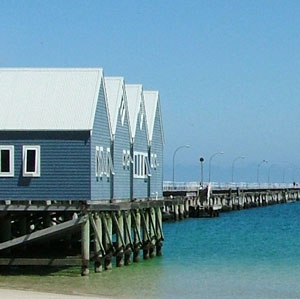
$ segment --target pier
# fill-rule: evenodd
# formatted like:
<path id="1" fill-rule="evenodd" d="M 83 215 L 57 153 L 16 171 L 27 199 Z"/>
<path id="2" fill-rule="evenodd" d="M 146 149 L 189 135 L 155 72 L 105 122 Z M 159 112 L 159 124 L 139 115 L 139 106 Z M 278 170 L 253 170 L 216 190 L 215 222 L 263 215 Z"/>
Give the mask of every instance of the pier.
<path id="1" fill-rule="evenodd" d="M 89 275 L 90 262 L 94 262 L 94 269 L 96 273 L 113 268 L 112 267 L 114 257 L 117 268 L 139 261 L 140 252 L 143 252 L 143 258 L 147 259 L 162 255 L 162 243 L 164 239 L 162 225 L 162 213 L 163 201 L 148 201 L 99 204 L 92 203 L 37 201 L 26 202 L 0 201 L 0 266 L 18 266 L 33 265 L 56 266 L 67 266 L 82 265 L 82 275 Z"/>
<path id="2" fill-rule="evenodd" d="M 292 184 L 215 184 L 206 184 L 203 186 L 196 182 L 189 182 L 187 183 L 181 182 L 173 184 L 172 182 L 164 182 L 164 197 L 170 199 L 166 201 L 166 206 L 168 207 L 170 200 L 174 202 L 179 200 L 183 200 L 185 209 L 188 210 L 188 217 L 212 217 L 219 216 L 219 213 L 229 211 L 249 208 L 266 206 L 276 204 L 294 202 L 300 200 L 300 188 Z M 174 216 L 175 221 L 178 218 L 176 214 L 176 209 L 175 207 Z M 168 212 L 168 208 L 164 209 Z"/>
<path id="3" fill-rule="evenodd" d="M 0 201 L 0 266 L 24 266 L 29 265 L 52 266 L 81 266 L 81 275 L 89 275 L 91 262 L 96 273 L 112 269 L 113 265 L 120 267 L 129 265 L 133 262 L 139 262 L 140 258 L 147 259 L 162 255 L 162 249 L 164 238 L 162 220 L 182 220 L 189 217 L 215 217 L 224 212 L 291 202 L 300 201 L 300 188 L 288 185 L 281 186 L 275 185 L 268 188 L 261 188 L 250 186 L 206 187 L 202 189 L 195 185 L 179 184 L 172 186 L 165 184 L 164 191 L 164 200 L 149 200 L 138 201 L 97 203 L 89 201 L 85 202 L 59 201 Z"/>

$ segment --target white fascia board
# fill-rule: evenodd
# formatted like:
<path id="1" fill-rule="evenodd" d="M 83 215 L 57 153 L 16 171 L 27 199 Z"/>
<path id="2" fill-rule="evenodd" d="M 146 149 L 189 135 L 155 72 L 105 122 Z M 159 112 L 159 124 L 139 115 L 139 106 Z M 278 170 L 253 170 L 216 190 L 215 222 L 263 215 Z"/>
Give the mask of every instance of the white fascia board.
<path id="1" fill-rule="evenodd" d="M 113 141 L 113 134 L 112 129 L 110 116 L 109 109 L 108 101 L 107 96 L 106 88 L 105 84 L 104 75 L 102 77 L 104 93 L 104 96 L 106 108 L 107 120 L 108 120 L 109 132 L 111 141 Z"/>

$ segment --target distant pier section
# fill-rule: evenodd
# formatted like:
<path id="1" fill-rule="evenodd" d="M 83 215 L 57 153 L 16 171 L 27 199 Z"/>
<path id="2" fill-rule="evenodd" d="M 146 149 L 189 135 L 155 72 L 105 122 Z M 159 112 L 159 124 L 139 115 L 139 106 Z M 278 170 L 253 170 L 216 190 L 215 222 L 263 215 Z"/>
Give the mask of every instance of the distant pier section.
<path id="1" fill-rule="evenodd" d="M 265 206 L 274 204 L 294 202 L 300 200 L 300 187 L 295 184 L 275 183 L 271 184 L 265 183 L 260 184 L 252 183 L 206 183 L 202 185 L 198 182 L 164 182 L 163 192 L 166 202 L 172 202 L 184 198 L 189 202 L 184 204 L 189 207 L 188 209 L 190 217 L 209 217 L 218 216 L 220 212 L 226 211 L 237 210 L 255 207 Z M 167 207 L 167 213 L 169 210 L 167 205 Z"/>

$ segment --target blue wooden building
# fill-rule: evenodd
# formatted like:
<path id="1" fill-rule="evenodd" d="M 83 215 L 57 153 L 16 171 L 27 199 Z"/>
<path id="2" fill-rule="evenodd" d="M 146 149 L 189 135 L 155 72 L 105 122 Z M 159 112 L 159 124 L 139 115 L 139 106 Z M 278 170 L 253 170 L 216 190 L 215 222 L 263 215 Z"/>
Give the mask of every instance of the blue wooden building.
<path id="1" fill-rule="evenodd" d="M 0 69 L 0 195 L 0 199 L 31 200 L 109 200 L 111 175 L 114 171 L 112 164 L 111 147 L 111 132 L 105 92 L 103 70 L 99 68 L 92 69 Z"/>
<path id="2" fill-rule="evenodd" d="M 129 113 L 129 117 L 132 141 L 131 148 L 131 157 L 133 157 L 133 164 L 131 176 L 132 177 L 131 186 L 131 198 L 136 199 L 144 199 L 149 197 L 149 190 L 148 186 L 151 173 L 150 165 L 148 157 L 148 135 L 147 122 L 145 112 L 145 108 L 143 96 L 143 90 L 142 85 L 126 84 L 125 86 L 128 103 Z"/>
<path id="3" fill-rule="evenodd" d="M 146 115 L 147 119 L 148 129 L 149 151 L 148 154 L 150 158 L 151 176 L 149 185 L 150 189 L 149 193 L 151 198 L 163 198 L 163 156 L 164 138 L 162 122 L 161 108 L 160 104 L 159 91 L 143 91 L 144 98 Z"/>
<path id="4" fill-rule="evenodd" d="M 108 104 L 112 132 L 111 149 L 114 165 L 114 174 L 111 181 L 111 199 L 117 200 L 130 199 L 130 188 L 132 159 L 130 154 L 131 144 L 131 135 L 129 122 L 128 105 L 125 89 L 124 77 L 105 77 L 105 82 Z"/>

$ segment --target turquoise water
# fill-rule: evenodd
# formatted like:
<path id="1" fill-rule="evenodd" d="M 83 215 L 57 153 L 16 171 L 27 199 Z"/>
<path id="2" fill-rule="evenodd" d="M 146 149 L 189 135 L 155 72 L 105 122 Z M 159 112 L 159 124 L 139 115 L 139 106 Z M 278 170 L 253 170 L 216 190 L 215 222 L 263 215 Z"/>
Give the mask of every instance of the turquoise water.
<path id="1" fill-rule="evenodd" d="M 175 223 L 164 223 L 165 240 L 163 257 L 141 262 L 127 267 L 119 268 L 82 278 L 78 274 L 79 269 L 70 269 L 47 275 L 11 275 L 0 276 L 0 286 L 9 286 L 79 294 L 91 294 L 131 298 L 300 298 L 300 203 L 291 203 L 228 213 L 223 213 L 219 218 L 205 219 L 190 219 Z"/>

